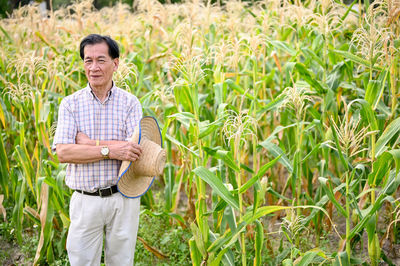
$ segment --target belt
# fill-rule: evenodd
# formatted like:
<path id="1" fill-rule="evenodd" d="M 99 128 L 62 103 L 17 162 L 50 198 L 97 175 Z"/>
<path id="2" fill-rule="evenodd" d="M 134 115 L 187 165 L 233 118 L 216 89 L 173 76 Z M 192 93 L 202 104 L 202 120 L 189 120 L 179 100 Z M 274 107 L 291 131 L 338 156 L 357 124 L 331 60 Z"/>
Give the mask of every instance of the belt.
<path id="1" fill-rule="evenodd" d="M 74 190 L 76 191 L 83 194 L 93 196 L 107 197 L 112 195 L 113 194 L 118 192 L 117 184 L 112 186 L 106 187 L 105 188 L 101 188 L 94 192 L 88 192 L 80 190 Z"/>

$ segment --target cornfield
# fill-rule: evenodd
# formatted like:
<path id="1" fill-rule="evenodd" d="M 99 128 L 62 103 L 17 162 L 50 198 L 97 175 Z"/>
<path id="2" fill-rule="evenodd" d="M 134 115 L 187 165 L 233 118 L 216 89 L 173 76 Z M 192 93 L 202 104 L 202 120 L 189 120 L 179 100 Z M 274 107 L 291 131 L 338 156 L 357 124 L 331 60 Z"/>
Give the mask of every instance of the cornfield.
<path id="1" fill-rule="evenodd" d="M 248 3 L 231 0 L 222 5 L 194 0 L 179 4 L 161 4 L 154 0 L 139 0 L 133 8 L 122 4 L 95 11 L 91 1 L 81 1 L 43 16 L 36 5 L 21 7 L 0 22 L 0 177 L 1 211 L 6 218 L 4 206 L 12 207 L 10 218 L 16 240 L 21 242 L 25 228 L 36 228 L 39 239 L 34 264 L 51 263 L 65 251 L 66 236 L 69 224 L 68 208 L 71 191 L 64 183 L 65 169 L 51 149 L 57 118 L 57 110 L 62 98 L 84 87 L 87 82 L 77 48 L 82 38 L 91 33 L 106 34 L 117 40 L 121 49 L 121 63 L 114 80 L 118 86 L 138 96 L 143 106 L 144 114 L 158 117 L 168 158 L 164 174 L 157 180 L 163 195 L 163 215 L 191 232 L 192 236 L 188 243 L 192 265 L 309 265 L 392 264 L 400 239 L 400 111 L 398 99 L 400 95 L 400 1 L 392 0 L 346 5 L 338 1 L 303 1 L 267 0 Z M 142 199 L 143 211 L 152 213 L 154 201 L 151 190 Z M 334 239 L 335 252 L 324 249 L 322 239 Z M 365 251 L 366 256 L 360 256 L 360 249 Z M 235 257 L 234 250 L 242 255 Z M 392 248 L 385 250 L 385 243 Z"/>

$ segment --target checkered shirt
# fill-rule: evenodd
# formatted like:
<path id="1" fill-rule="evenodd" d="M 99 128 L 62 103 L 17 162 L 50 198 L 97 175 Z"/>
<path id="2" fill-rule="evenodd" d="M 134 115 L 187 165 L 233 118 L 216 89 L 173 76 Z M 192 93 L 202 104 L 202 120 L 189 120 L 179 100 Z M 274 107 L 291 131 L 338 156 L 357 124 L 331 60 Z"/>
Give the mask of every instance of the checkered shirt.
<path id="1" fill-rule="evenodd" d="M 75 144 L 75 139 L 78 132 L 82 132 L 89 136 L 92 140 L 117 140 L 124 141 L 129 139 L 132 135 L 135 127 L 139 122 L 142 117 L 142 107 L 137 97 L 113 85 L 103 104 L 96 96 L 89 86 L 80 90 L 62 100 L 59 109 L 57 127 L 52 146 L 54 151 L 57 144 Z M 106 159 L 91 163 L 76 164 L 68 163 L 66 174 L 66 184 L 72 189 L 77 189 L 92 192 L 104 187 L 116 184 L 121 163 L 119 160 Z"/>

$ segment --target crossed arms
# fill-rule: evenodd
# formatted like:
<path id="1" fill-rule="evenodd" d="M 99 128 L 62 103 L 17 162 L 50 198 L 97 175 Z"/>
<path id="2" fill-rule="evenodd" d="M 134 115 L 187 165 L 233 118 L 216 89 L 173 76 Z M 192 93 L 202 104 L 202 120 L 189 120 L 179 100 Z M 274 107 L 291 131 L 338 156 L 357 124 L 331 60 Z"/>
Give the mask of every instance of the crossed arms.
<path id="1" fill-rule="evenodd" d="M 98 161 L 103 160 L 103 156 L 102 156 L 100 151 L 103 146 L 107 146 L 109 149 L 109 155 L 110 159 L 134 161 L 138 159 L 142 152 L 140 145 L 129 141 L 117 141 L 113 140 L 109 141 L 100 141 L 99 146 L 96 146 L 96 141 L 91 139 L 85 134 L 79 131 L 76 137 L 76 144 L 57 144 L 56 149 L 59 161 L 62 163 L 73 163 L 77 164 L 84 163 L 89 163 Z"/>

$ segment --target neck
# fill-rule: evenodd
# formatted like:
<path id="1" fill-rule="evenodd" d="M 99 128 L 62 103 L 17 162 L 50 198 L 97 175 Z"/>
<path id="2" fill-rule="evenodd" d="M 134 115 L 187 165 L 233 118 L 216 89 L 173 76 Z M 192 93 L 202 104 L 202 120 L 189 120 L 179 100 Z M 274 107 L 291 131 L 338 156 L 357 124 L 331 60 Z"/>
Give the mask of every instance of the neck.
<path id="1" fill-rule="evenodd" d="M 93 92 L 98 98 L 102 103 L 106 98 L 108 93 L 111 89 L 113 87 L 113 83 L 111 80 L 110 83 L 106 85 L 108 86 L 95 87 L 89 84 L 89 85 Z"/>

